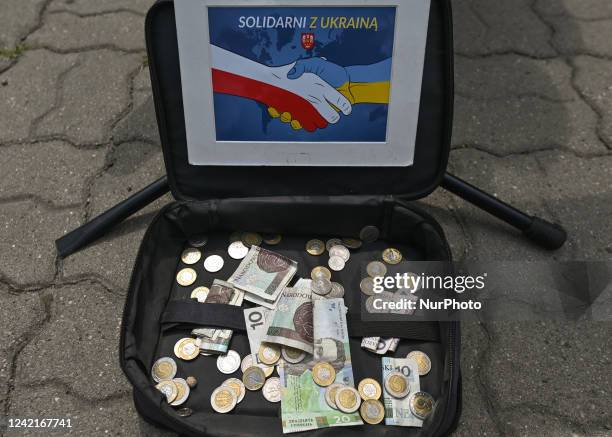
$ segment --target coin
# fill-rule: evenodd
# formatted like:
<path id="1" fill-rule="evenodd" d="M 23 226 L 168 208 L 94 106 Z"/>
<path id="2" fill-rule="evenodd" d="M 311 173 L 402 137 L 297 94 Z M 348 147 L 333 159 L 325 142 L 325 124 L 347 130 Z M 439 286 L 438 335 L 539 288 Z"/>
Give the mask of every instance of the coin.
<path id="1" fill-rule="evenodd" d="M 422 376 L 426 375 L 430 372 L 431 368 L 431 361 L 428 355 L 421 351 L 416 350 L 409 353 L 406 358 L 413 359 L 417 363 L 419 375 Z"/>
<path id="2" fill-rule="evenodd" d="M 338 409 L 343 412 L 348 413 L 352 413 L 358 410 L 361 403 L 361 399 L 357 390 L 352 387 L 345 386 L 338 389 L 335 396 L 335 402 Z"/>
<path id="3" fill-rule="evenodd" d="M 335 402 L 335 397 L 337 392 L 340 388 L 344 387 L 344 384 L 336 383 L 334 383 L 327 387 L 325 393 L 325 399 L 327 403 L 330 407 L 334 409 L 338 409 Z"/>
<path id="4" fill-rule="evenodd" d="M 331 274 L 330 270 L 323 266 L 317 266 L 312 269 L 311 273 L 311 277 L 314 281 L 315 280 L 319 278 L 324 278 L 328 280 L 332 279 L 331 278 Z"/>
<path id="5" fill-rule="evenodd" d="M 225 374 L 229 374 L 233 373 L 240 368 L 241 360 L 240 356 L 237 352 L 233 350 L 229 350 L 226 354 L 218 356 L 217 361 L 217 367 L 220 372 Z"/>
<path id="6" fill-rule="evenodd" d="M 242 380 L 244 384 L 247 389 L 253 391 L 258 390 L 263 387 L 266 377 L 263 370 L 256 366 L 251 366 L 244 371 L 243 375 Z"/>
<path id="7" fill-rule="evenodd" d="M 325 243 L 325 247 L 328 252 L 329 252 L 332 247 L 336 245 L 342 245 L 342 240 L 341 240 L 338 238 L 334 238 L 327 240 L 327 242 Z"/>
<path id="8" fill-rule="evenodd" d="M 258 353 L 258 358 L 260 362 L 269 365 L 273 365 L 280 359 L 281 353 L 280 346 L 275 344 L 265 343 L 261 343 Z"/>
<path id="9" fill-rule="evenodd" d="M 325 244 L 322 240 L 316 239 L 311 239 L 313 240 L 309 240 L 306 244 L 306 251 L 311 255 L 317 256 L 322 254 L 325 250 Z"/>
<path id="10" fill-rule="evenodd" d="M 244 357 L 241 362 L 241 371 L 243 372 L 249 367 L 253 366 L 254 364 L 254 358 L 253 354 L 249 354 Z"/>
<path id="11" fill-rule="evenodd" d="M 420 391 L 412 394 L 409 400 L 410 409 L 415 416 L 420 419 L 425 420 L 432 411 L 434 407 L 434 400 L 432 396 L 428 393 Z"/>
<path id="12" fill-rule="evenodd" d="M 263 240 L 261 235 L 257 233 L 251 232 L 246 232 L 241 235 L 241 240 L 245 246 L 250 248 L 250 247 L 254 245 L 256 246 L 260 246 Z"/>
<path id="13" fill-rule="evenodd" d="M 313 280 L 312 281 L 311 286 L 311 290 L 315 293 L 322 296 L 329 294 L 332 288 L 332 283 L 329 279 L 323 278 L 318 278 Z"/>
<path id="14" fill-rule="evenodd" d="M 344 238 L 343 237 L 342 242 L 344 246 L 350 249 L 359 249 L 362 245 L 362 241 L 358 239 L 350 238 Z"/>
<path id="15" fill-rule="evenodd" d="M 199 348 L 194 338 L 187 337 L 179 340 L 175 343 L 174 350 L 175 355 L 179 358 L 187 361 L 195 359 L 199 353 Z"/>
<path id="16" fill-rule="evenodd" d="M 371 226 L 365 226 L 360 232 L 359 236 L 362 241 L 366 243 L 371 243 L 375 241 L 379 238 L 380 234 L 380 232 L 378 228 L 370 225 Z"/>
<path id="17" fill-rule="evenodd" d="M 261 364 L 257 364 L 257 368 L 258 366 L 263 371 L 266 378 L 270 377 L 274 371 L 275 366 L 269 366 L 259 363 Z"/>
<path id="18" fill-rule="evenodd" d="M 395 371 L 388 374 L 384 382 L 384 386 L 387 393 L 396 398 L 400 399 L 405 397 L 409 394 L 410 390 L 410 385 L 408 380 L 401 372 Z"/>
<path id="19" fill-rule="evenodd" d="M 345 293 L 344 287 L 339 283 L 335 282 L 331 282 L 332 287 L 331 290 L 327 296 L 327 298 L 343 298 Z"/>
<path id="20" fill-rule="evenodd" d="M 206 271 L 214 273 L 219 271 L 223 268 L 224 262 L 223 258 L 221 256 L 217 255 L 211 255 L 204 260 L 204 267 Z"/>
<path id="21" fill-rule="evenodd" d="M 190 388 L 185 379 L 179 378 L 175 378 L 171 381 L 173 381 L 177 388 L 178 393 L 174 401 L 170 403 L 172 406 L 177 406 L 181 405 L 186 401 L 189 396 L 190 392 Z"/>
<path id="22" fill-rule="evenodd" d="M 190 376 L 186 378 L 186 381 L 190 388 L 194 388 L 197 384 L 197 380 L 194 376 Z"/>
<path id="23" fill-rule="evenodd" d="M 329 256 L 332 257 L 337 256 L 341 258 L 344 262 L 348 261 L 350 257 L 350 253 L 348 249 L 344 246 L 340 244 L 338 244 L 330 248 L 329 252 Z"/>
<path id="24" fill-rule="evenodd" d="M 184 250 L 181 255 L 181 259 L 183 263 L 190 265 L 197 263 L 200 259 L 201 258 L 201 254 L 200 250 L 191 247 Z"/>
<path id="25" fill-rule="evenodd" d="M 402 258 L 403 258 L 402 254 L 398 249 L 394 248 L 386 248 L 382 253 L 382 258 L 384 262 L 391 265 L 395 265 L 401 262 Z"/>
<path id="26" fill-rule="evenodd" d="M 380 384 L 375 380 L 371 378 L 362 379 L 358 385 L 358 391 L 363 400 L 375 399 L 379 399 L 381 397 L 382 391 Z"/>
<path id="27" fill-rule="evenodd" d="M 325 387 L 331 385 L 334 381 L 336 376 L 336 372 L 334 368 L 330 363 L 324 362 L 319 362 L 313 366 L 312 371 L 312 376 L 315 383 L 320 386 Z"/>
<path id="28" fill-rule="evenodd" d="M 371 277 L 366 277 L 361 280 L 360 284 L 360 288 L 361 290 L 365 295 L 370 296 L 374 295 L 374 279 Z"/>
<path id="29" fill-rule="evenodd" d="M 236 405 L 237 401 L 237 397 L 234 391 L 230 387 L 222 386 L 214 390 L 211 396 L 211 405 L 214 410 L 219 413 L 226 413 L 232 410 Z"/>
<path id="30" fill-rule="evenodd" d="M 262 391 L 264 398 L 268 401 L 273 403 L 280 402 L 281 398 L 280 383 L 280 378 L 276 377 L 270 377 L 264 384 Z"/>
<path id="31" fill-rule="evenodd" d="M 228 240 L 229 238 L 230 243 L 241 240 L 243 232 L 239 232 L 237 231 L 230 234 Z"/>
<path id="32" fill-rule="evenodd" d="M 228 251 L 229 256 L 234 259 L 240 259 L 244 258 L 247 254 L 249 250 L 242 242 L 243 241 L 235 241 L 231 243 L 230 244 L 227 251 Z"/>
<path id="33" fill-rule="evenodd" d="M 177 367 L 176 363 L 172 358 L 168 357 L 159 358 L 153 365 L 151 372 L 152 377 L 155 382 L 159 382 L 162 380 L 168 380 L 174 378 L 177 372 Z"/>
<path id="34" fill-rule="evenodd" d="M 381 423 L 385 416 L 385 412 L 383 404 L 379 400 L 373 399 L 369 399 L 362 402 L 360 409 L 360 414 L 364 421 L 369 424 L 376 424 Z"/>
<path id="35" fill-rule="evenodd" d="M 283 237 L 279 234 L 265 234 L 263 237 L 263 242 L 269 245 L 276 245 L 280 243 Z"/>
<path id="36" fill-rule="evenodd" d="M 196 271 L 191 268 L 184 268 L 179 271 L 176 278 L 179 285 L 183 286 L 187 286 L 192 285 L 195 281 L 197 277 Z"/>
<path id="37" fill-rule="evenodd" d="M 206 299 L 210 291 L 208 287 L 203 286 L 199 286 L 192 291 L 190 296 L 191 298 L 195 298 L 199 303 L 205 302 Z"/>
<path id="38" fill-rule="evenodd" d="M 375 277 L 379 277 L 383 276 L 387 273 L 387 269 L 385 265 L 381 262 L 379 261 L 372 261 L 367 265 L 366 270 L 369 276 L 374 278 Z"/>
<path id="39" fill-rule="evenodd" d="M 233 390 L 236 395 L 237 399 L 237 403 L 240 403 L 243 399 L 246 393 L 246 389 L 243 383 L 240 379 L 236 378 L 228 378 L 223 382 L 221 386 L 228 386 Z"/>
<path id="40" fill-rule="evenodd" d="M 199 235 L 201 236 L 196 236 L 191 239 L 188 240 L 190 246 L 192 246 L 196 248 L 202 247 L 206 245 L 208 241 L 208 236 L 204 235 Z"/>
<path id="41" fill-rule="evenodd" d="M 306 356 L 306 352 L 299 349 L 286 346 L 282 346 L 281 353 L 284 360 L 291 364 L 295 364 L 299 363 L 304 360 Z"/>
<path id="42" fill-rule="evenodd" d="M 178 393 L 178 389 L 175 383 L 171 380 L 162 380 L 156 385 L 156 389 L 163 393 L 166 397 L 167 403 L 172 403 L 177 397 Z"/>
<path id="43" fill-rule="evenodd" d="M 193 410 L 192 409 L 187 407 L 182 407 L 184 408 L 177 409 L 176 412 L 179 417 L 188 417 L 192 415 L 193 414 Z"/>
<path id="44" fill-rule="evenodd" d="M 341 257 L 337 256 L 333 256 L 329 258 L 328 263 L 329 266 L 331 270 L 337 271 L 341 271 L 345 267 L 345 263 L 343 259 Z"/>
<path id="45" fill-rule="evenodd" d="M 252 366 L 256 366 L 263 370 L 264 374 L 266 378 L 270 376 L 274 372 L 274 367 L 270 366 L 261 363 L 257 363 L 256 354 L 249 354 L 244 357 L 241 363 L 241 369 L 244 374 L 245 370 Z"/>

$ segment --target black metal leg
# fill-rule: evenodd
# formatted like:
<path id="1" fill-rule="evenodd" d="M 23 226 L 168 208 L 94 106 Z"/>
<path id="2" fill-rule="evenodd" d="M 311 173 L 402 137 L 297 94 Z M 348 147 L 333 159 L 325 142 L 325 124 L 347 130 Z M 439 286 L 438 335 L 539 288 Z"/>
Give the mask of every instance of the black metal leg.
<path id="1" fill-rule="evenodd" d="M 55 241 L 59 255 L 63 258 L 75 252 L 85 246 L 93 242 L 105 234 L 113 227 L 128 217 L 154 201 L 169 191 L 168 178 L 164 176 L 151 184 L 90 221 Z"/>
<path id="2" fill-rule="evenodd" d="M 522 231 L 525 236 L 540 246 L 546 249 L 553 250 L 557 249 L 563 246 L 567 238 L 567 233 L 560 225 L 549 222 L 534 216 L 530 216 L 461 179 L 451 174 L 447 173 L 444 177 L 441 186 L 447 190 Z"/>

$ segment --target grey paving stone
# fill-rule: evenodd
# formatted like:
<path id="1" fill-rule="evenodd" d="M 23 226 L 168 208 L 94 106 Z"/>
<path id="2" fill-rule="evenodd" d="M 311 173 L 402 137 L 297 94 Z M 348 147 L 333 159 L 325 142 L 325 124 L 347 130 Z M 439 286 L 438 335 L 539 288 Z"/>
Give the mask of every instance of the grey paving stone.
<path id="1" fill-rule="evenodd" d="M 77 144 L 99 144 L 108 141 L 110 128 L 129 106 L 129 88 L 131 81 L 131 74 L 135 73 L 141 64 L 141 57 L 136 54 L 123 54 L 108 50 L 80 53 L 78 60 L 78 66 L 65 75 L 63 88 L 60 99 L 50 112 L 45 115 L 37 124 L 35 132 L 38 135 L 50 135 L 64 137 Z"/>
<path id="2" fill-rule="evenodd" d="M 74 205 L 85 201 L 84 190 L 87 180 L 103 167 L 104 161 L 104 150 L 90 150 L 78 149 L 66 143 L 59 141 L 50 141 L 41 143 L 29 144 L 20 144 L 4 147 L 2 153 L 3 159 L 0 163 L 0 198 L 31 196 L 56 205 Z"/>
<path id="3" fill-rule="evenodd" d="M 144 14 L 153 3 L 153 0 L 98 0 L 94 2 L 87 0 L 53 0 L 49 7 L 49 11 L 70 11 L 79 14 L 96 14 L 127 10 L 139 13 Z"/>
<path id="4" fill-rule="evenodd" d="M 483 55 L 487 53 L 485 38 L 487 31 L 487 27 L 474 11 L 469 0 L 456 1 L 456 0 L 452 2 L 453 13 L 454 43 L 455 52 L 464 55 L 474 56 Z"/>
<path id="5" fill-rule="evenodd" d="M 102 399 L 129 391 L 128 384 L 118 365 L 119 333 L 124 300 L 95 283 L 86 281 L 74 285 L 56 286 L 46 291 L 52 298 L 50 319 L 41 330 L 22 350 L 17 360 L 16 385 L 32 385 L 56 382 L 66 386 L 78 396 L 91 400 Z"/>
<path id="6" fill-rule="evenodd" d="M 578 20 L 567 17 L 548 17 L 547 19 L 551 24 L 555 30 L 552 41 L 557 50 L 561 53 L 568 55 L 585 54 L 597 56 L 612 57 L 612 47 L 609 42 L 612 38 L 612 19 L 591 21 Z"/>
<path id="7" fill-rule="evenodd" d="M 496 99 L 520 96 L 539 96 L 546 99 L 558 101 L 574 100 L 580 98 L 571 85 L 572 69 L 563 59 L 534 59 L 529 57 L 510 54 L 493 56 L 485 58 L 469 58 L 458 55 L 455 59 L 455 68 L 456 92 L 464 97 L 484 99 Z"/>
<path id="8" fill-rule="evenodd" d="M 56 252 L 54 241 L 78 225 L 80 212 L 67 208 L 58 209 L 46 207 L 37 202 L 24 200 L 20 201 L 3 202 L 0 207 L 0 275 L 19 286 L 33 286 L 47 283 L 53 279 L 55 272 L 55 260 Z"/>
<path id="9" fill-rule="evenodd" d="M 467 99 L 458 95 L 455 99 L 455 109 L 453 139 L 453 146 L 467 145 L 479 147 L 496 155 L 503 155 L 553 148 L 566 148 L 582 155 L 599 154 L 608 150 L 596 133 L 598 115 L 582 100 L 566 102 L 555 102 L 535 97 L 510 97 L 506 99 L 486 100 Z"/>
<path id="10" fill-rule="evenodd" d="M 544 15 L 560 16 L 570 16 L 575 18 L 589 20 L 607 18 L 612 17 L 612 4 L 607 0 L 591 0 L 587 1 L 581 0 L 536 0 L 534 7 L 537 11 Z"/>
<path id="11" fill-rule="evenodd" d="M 612 86 L 612 61 L 594 58 L 589 56 L 578 56 L 573 61 L 576 68 L 575 85 L 586 98 L 590 104 L 596 108 L 602 119 L 599 125 L 599 132 L 602 136 L 608 147 L 612 148 Z"/>
<path id="12" fill-rule="evenodd" d="M 58 91 L 58 84 L 65 72 L 74 66 L 78 55 L 59 55 L 43 50 L 33 50 L 25 53 L 18 63 L 8 70 L 0 74 L 0 83 L 7 83 L 0 87 L 0 111 L 3 115 L 0 119 L 0 142 L 4 143 L 23 140 L 29 137 L 32 123 L 53 107 Z"/>
<path id="13" fill-rule="evenodd" d="M 3 0 L 0 4 L 0 48 L 14 48 L 27 33 L 38 23 L 40 13 L 46 1 L 44 0 L 33 0 L 29 1 L 17 0 Z"/>
<path id="14" fill-rule="evenodd" d="M 542 411 L 560 418 L 564 422 L 572 422 L 588 428 L 595 425 L 609 424 L 612 375 L 609 371 L 612 360 L 612 339 L 609 334 L 609 325 L 604 323 L 546 322 L 519 323 L 488 323 L 487 328 L 493 340 L 483 378 L 497 409 L 501 412 L 521 407 L 525 408 L 526 421 L 532 423 Z"/>
<path id="15" fill-rule="evenodd" d="M 550 209 L 554 210 L 556 215 L 569 233 L 568 249 L 574 252 L 575 259 L 600 260 L 611 260 L 612 243 L 612 156 L 593 158 L 578 158 L 571 155 L 545 153 L 537 156 L 547 176 L 548 186 L 545 199 Z"/>
<path id="16" fill-rule="evenodd" d="M 142 67 L 134 77 L 133 82 L 133 86 L 134 90 L 143 91 L 149 91 L 150 93 L 151 87 L 151 81 L 149 68 L 144 65 Z"/>
<path id="17" fill-rule="evenodd" d="M 159 134 L 153 99 L 151 90 L 135 90 L 133 93 L 133 100 L 131 109 L 116 125 L 112 131 L 112 138 L 115 143 L 122 143 L 132 141 L 143 141 L 152 144 L 160 144 Z"/>
<path id="18" fill-rule="evenodd" d="M 527 406 L 522 408 L 520 407 L 507 412 L 500 413 L 500 419 L 504 424 L 504 431 L 509 435 L 552 437 L 571 437 L 586 436 L 581 431 L 581 427 L 568 422 L 562 418 L 555 415 L 550 415 L 542 412 L 536 411 L 531 407 Z M 589 432 L 588 436 L 593 436 Z"/>
<path id="19" fill-rule="evenodd" d="M 81 17 L 71 13 L 60 12 L 48 14 L 45 18 L 44 24 L 26 39 L 26 43 L 35 47 L 40 46 L 49 48 L 55 51 L 64 51 L 112 47 L 117 49 L 133 51 L 145 49 L 143 19 L 141 15 L 126 11 L 109 14 Z"/>
<path id="20" fill-rule="evenodd" d="M 43 435 L 69 435 L 89 437 L 108 436 L 140 436 L 137 418 L 137 414 L 134 409 L 131 396 L 127 395 L 101 402 L 90 402 L 56 384 L 48 384 L 43 386 L 29 387 L 18 386 L 14 392 L 9 413 L 10 417 L 46 417 L 70 419 L 72 428 L 68 430 L 60 428 L 54 431 L 48 431 Z M 36 435 L 42 435 L 41 431 L 34 429 L 12 429 L 7 432 L 7 436 Z"/>

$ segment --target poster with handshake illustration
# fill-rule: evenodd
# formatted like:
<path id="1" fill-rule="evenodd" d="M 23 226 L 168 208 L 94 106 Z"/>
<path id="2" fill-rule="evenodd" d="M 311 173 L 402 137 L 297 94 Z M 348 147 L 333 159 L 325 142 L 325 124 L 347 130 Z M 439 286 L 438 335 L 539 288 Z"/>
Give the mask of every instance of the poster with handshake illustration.
<path id="1" fill-rule="evenodd" d="M 404 147 L 413 147 L 409 140 L 416 127 L 428 8 L 421 8 L 421 41 L 414 41 L 415 53 L 397 53 L 397 6 L 290 6 L 220 6 L 211 2 L 206 8 L 207 47 L 199 46 L 210 72 L 208 85 L 203 74 L 200 84 L 193 84 L 194 64 L 190 62 L 198 50 L 188 29 L 180 29 L 181 19 L 177 16 L 177 26 L 181 64 L 182 73 L 187 135 L 194 141 L 205 117 L 212 112 L 212 120 L 208 127 L 215 143 L 302 144 L 301 156 L 311 159 L 319 149 L 307 145 L 328 144 L 328 155 L 337 154 L 333 144 L 360 143 L 382 147 L 389 142 L 390 127 L 398 131 L 407 127 L 409 131 L 403 135 Z M 412 96 L 402 96 L 400 87 L 393 87 L 394 80 L 411 82 L 411 77 L 393 77 L 394 63 L 409 55 L 409 62 L 416 67 Z M 407 121 L 400 126 L 389 126 L 393 99 L 398 101 L 395 111 L 402 111 L 401 99 L 410 100 L 412 113 L 403 113 Z M 196 102 L 197 89 L 211 85 L 210 99 Z M 402 76 L 411 73 L 403 70 Z M 257 149 L 243 148 L 251 152 Z M 421 0 L 414 3 L 426 4 Z"/>

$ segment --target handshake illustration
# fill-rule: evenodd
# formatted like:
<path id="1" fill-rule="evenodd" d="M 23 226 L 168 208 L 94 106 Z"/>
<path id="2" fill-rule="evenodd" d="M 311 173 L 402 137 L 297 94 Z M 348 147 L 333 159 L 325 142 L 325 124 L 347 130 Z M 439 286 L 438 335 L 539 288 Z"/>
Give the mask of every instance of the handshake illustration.
<path id="1" fill-rule="evenodd" d="M 319 57 L 302 59 L 284 66 L 270 67 L 216 46 L 212 46 L 212 71 L 213 91 L 247 98 L 257 101 L 267 106 L 270 116 L 290 125 L 294 129 L 304 129 L 310 132 L 324 128 L 339 121 L 342 113 L 345 117 L 351 114 L 353 105 L 361 103 L 377 103 L 388 104 L 389 98 L 391 63 L 391 58 L 369 65 L 344 67 Z"/>

